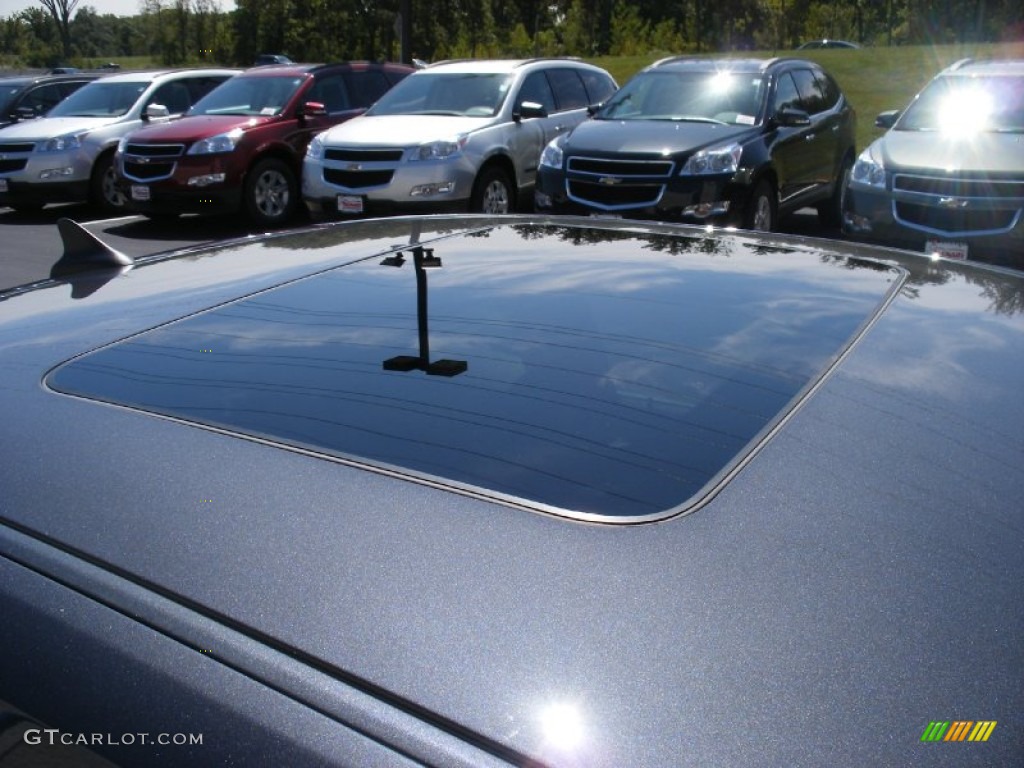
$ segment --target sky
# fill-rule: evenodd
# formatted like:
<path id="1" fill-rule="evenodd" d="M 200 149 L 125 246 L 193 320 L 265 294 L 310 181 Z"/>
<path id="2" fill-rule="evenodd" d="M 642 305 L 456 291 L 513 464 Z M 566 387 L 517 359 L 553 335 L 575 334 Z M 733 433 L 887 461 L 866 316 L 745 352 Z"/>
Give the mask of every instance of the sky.
<path id="1" fill-rule="evenodd" d="M 129 16 L 140 14 L 141 0 L 79 0 L 78 7 L 91 6 L 100 14 L 111 14 Z M 0 0 L 0 18 L 6 18 L 27 8 L 36 7 L 42 8 L 42 4 L 35 0 Z M 221 8 L 234 8 L 234 3 L 226 0 L 218 0 Z"/>

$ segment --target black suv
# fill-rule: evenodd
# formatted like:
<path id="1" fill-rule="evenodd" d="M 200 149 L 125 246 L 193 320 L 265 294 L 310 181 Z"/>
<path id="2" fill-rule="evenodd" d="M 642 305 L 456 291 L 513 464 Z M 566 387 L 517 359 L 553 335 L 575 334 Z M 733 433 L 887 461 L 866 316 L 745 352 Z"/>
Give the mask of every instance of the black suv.
<path id="1" fill-rule="evenodd" d="M 58 103 L 82 86 L 98 78 L 100 74 L 86 73 L 79 73 L 67 75 L 35 75 L 0 78 L 0 127 L 25 119 L 33 119 L 44 115 Z"/>
<path id="2" fill-rule="evenodd" d="M 637 74 L 588 121 L 548 144 L 542 155 L 535 201 L 538 209 L 572 213 L 595 213 L 698 223 L 717 223 L 767 231 L 774 229 L 780 215 L 814 205 L 826 226 L 840 225 L 845 179 L 855 159 L 855 113 L 833 78 L 814 62 L 797 59 L 746 60 L 675 57 L 659 61 Z"/>

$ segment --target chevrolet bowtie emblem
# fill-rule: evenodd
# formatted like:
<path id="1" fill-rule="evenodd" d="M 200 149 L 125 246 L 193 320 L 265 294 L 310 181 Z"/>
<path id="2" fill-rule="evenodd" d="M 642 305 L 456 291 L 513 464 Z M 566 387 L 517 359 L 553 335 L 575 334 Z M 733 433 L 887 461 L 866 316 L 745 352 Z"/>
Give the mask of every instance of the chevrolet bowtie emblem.
<path id="1" fill-rule="evenodd" d="M 609 177 L 600 177 L 598 180 L 599 183 L 605 185 L 609 185 L 609 186 L 618 184 L 622 182 L 622 179 L 618 177 Z"/>
<path id="2" fill-rule="evenodd" d="M 352 171 L 358 171 L 362 170 L 362 165 L 358 163 L 350 163 L 346 168 L 347 170 Z"/>
<path id="3" fill-rule="evenodd" d="M 952 197 L 942 197 L 939 201 L 939 206 L 944 208 L 959 209 L 967 208 L 969 204 L 969 200 Z"/>

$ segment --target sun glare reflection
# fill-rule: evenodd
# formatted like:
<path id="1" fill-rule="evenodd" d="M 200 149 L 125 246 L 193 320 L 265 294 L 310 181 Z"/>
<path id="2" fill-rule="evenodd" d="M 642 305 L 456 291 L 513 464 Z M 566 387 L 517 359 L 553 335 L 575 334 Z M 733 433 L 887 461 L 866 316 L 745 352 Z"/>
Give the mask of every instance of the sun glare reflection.
<path id="1" fill-rule="evenodd" d="M 541 714 L 541 724 L 546 743 L 551 747 L 559 751 L 571 751 L 579 747 L 584 741 L 584 726 L 582 717 L 576 707 L 570 704 L 562 703 L 549 705 Z"/>
<path id="2" fill-rule="evenodd" d="M 944 133 L 954 136 L 970 136 L 983 130 L 987 125 L 993 110 L 992 96 L 981 90 L 965 90 L 951 92 L 943 101 L 939 110 L 939 126 Z"/>
<path id="3" fill-rule="evenodd" d="M 719 71 L 711 79 L 711 88 L 715 91 L 720 92 L 724 92 L 733 88 L 736 82 L 736 78 L 731 72 Z"/>

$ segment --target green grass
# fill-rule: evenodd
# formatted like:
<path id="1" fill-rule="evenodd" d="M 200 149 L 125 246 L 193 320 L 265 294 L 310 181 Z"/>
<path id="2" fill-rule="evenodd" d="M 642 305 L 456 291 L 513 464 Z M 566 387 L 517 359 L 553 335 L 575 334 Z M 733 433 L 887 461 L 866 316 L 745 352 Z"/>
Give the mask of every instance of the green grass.
<path id="1" fill-rule="evenodd" d="M 759 58 L 766 58 L 774 55 L 797 56 L 818 62 L 834 76 L 857 112 L 857 150 L 863 149 L 884 131 L 874 127 L 874 119 L 881 111 L 904 108 L 932 77 L 946 66 L 964 57 L 987 58 L 1024 58 L 1024 45 L 1018 44 L 986 44 L 863 48 L 855 50 L 768 51 L 734 54 Z M 616 57 L 600 57 L 587 60 L 608 70 L 621 85 L 639 70 L 667 54 L 652 54 L 648 56 Z"/>

